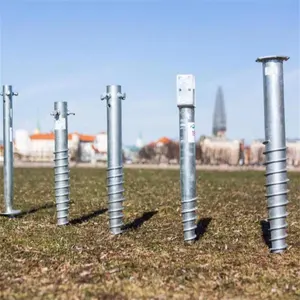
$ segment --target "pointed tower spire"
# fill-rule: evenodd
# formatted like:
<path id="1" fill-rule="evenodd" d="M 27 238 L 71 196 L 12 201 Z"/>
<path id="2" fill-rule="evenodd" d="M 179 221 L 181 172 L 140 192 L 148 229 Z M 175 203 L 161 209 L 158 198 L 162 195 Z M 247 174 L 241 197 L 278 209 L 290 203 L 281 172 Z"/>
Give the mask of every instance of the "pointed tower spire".
<path id="1" fill-rule="evenodd" d="M 217 91 L 215 105 L 213 116 L 213 128 L 212 132 L 214 136 L 224 136 L 226 132 L 226 116 L 224 99 L 222 87 L 220 86 L 219 86 Z"/>
<path id="2" fill-rule="evenodd" d="M 40 133 L 41 131 L 39 117 L 39 110 L 37 110 L 37 121 L 36 128 L 34 132 L 36 134 Z"/>
<path id="3" fill-rule="evenodd" d="M 38 118 L 37 123 L 37 130 L 40 132 L 41 131 L 40 122 Z"/>

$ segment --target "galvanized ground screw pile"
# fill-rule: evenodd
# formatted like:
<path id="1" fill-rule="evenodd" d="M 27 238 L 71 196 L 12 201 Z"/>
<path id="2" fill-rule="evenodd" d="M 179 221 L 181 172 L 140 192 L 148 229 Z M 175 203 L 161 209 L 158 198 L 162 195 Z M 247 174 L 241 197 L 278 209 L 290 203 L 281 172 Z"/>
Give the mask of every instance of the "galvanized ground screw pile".
<path id="1" fill-rule="evenodd" d="M 265 124 L 265 143 L 266 167 L 266 187 L 267 191 L 266 195 L 268 204 L 268 218 L 270 226 L 270 232 L 271 252 L 276 253 L 283 252 L 287 247 L 286 241 L 287 233 L 287 225 L 286 221 L 287 213 L 286 207 L 288 203 L 287 196 L 288 191 L 287 186 L 288 182 L 286 164 L 286 147 L 285 124 L 284 101 L 283 66 L 283 62 L 290 58 L 283 56 L 258 57 L 257 62 L 262 62 L 263 70 L 264 102 Z"/>
<path id="2" fill-rule="evenodd" d="M 55 150 L 54 154 L 55 156 L 54 160 L 55 164 L 54 166 L 55 174 L 55 191 L 57 214 L 57 225 L 65 225 L 69 223 L 68 218 L 69 208 L 70 180 L 69 175 L 68 144 L 68 122 L 67 118 L 70 114 L 67 109 L 67 102 L 54 102 L 54 112 L 50 115 L 53 115 L 55 119 L 54 130 L 55 128 Z"/>
<path id="3" fill-rule="evenodd" d="M 196 156 L 195 133 L 195 79 L 193 75 L 177 75 L 177 105 L 179 109 L 180 145 L 180 174 L 181 196 L 184 237 L 184 241 L 193 241 L 196 237 L 195 231 L 196 227 L 196 199 L 197 201 L 196 192 Z"/>
<path id="4" fill-rule="evenodd" d="M 17 96 L 19 94 L 12 92 L 12 86 L 8 85 L 4 85 L 2 94 L 3 98 L 3 125 L 4 161 L 4 165 L 3 169 L 4 173 L 4 195 L 5 211 L 0 215 L 12 217 L 18 215 L 22 211 L 13 209 L 13 102 L 13 96 Z"/>
<path id="5" fill-rule="evenodd" d="M 109 201 L 109 223 L 110 229 L 113 234 L 119 234 L 122 232 L 123 220 L 123 206 L 122 204 L 125 199 L 123 195 L 124 190 L 123 186 L 124 182 L 122 155 L 122 116 L 121 101 L 125 99 L 125 94 L 121 94 L 121 85 L 109 85 L 106 89 L 106 94 L 101 97 L 102 100 L 107 100 L 107 134 L 108 148 L 107 171 L 108 203 Z"/>

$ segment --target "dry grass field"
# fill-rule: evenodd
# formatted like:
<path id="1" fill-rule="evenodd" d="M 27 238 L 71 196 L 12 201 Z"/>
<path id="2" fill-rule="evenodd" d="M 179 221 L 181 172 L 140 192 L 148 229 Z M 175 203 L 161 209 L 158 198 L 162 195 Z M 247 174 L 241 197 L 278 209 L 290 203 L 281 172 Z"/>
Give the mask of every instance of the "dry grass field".
<path id="1" fill-rule="evenodd" d="M 262 172 L 218 172 L 198 171 L 197 191 L 198 195 L 198 216 L 197 241 L 190 245 L 184 245 L 180 209 L 179 170 L 125 170 L 125 232 L 117 237 L 109 234 L 106 191 L 106 172 L 102 169 L 71 169 L 71 190 L 70 225 L 58 228 L 56 224 L 52 169 L 41 169 L 17 168 L 15 172 L 15 206 L 25 212 L 19 217 L 14 219 L 0 218 L 0 299 L 6 299 L 158 299 L 300 299 L 300 212 L 299 173 L 290 173 L 288 251 L 281 255 L 270 255 L 267 245 L 266 203 L 264 196 L 264 176 Z M 3 187 L 1 186 L 0 195 L 3 200 Z"/>

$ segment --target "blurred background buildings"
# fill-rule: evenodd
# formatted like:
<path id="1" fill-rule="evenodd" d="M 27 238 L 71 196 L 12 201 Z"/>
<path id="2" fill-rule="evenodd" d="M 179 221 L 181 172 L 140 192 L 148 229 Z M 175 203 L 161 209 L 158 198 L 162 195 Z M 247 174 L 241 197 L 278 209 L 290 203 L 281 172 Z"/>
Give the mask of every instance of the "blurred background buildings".
<path id="1" fill-rule="evenodd" d="M 260 165 L 264 163 L 264 146 L 262 143 L 263 139 L 254 140 L 250 145 L 245 145 L 243 139 L 229 139 L 226 134 L 227 130 L 227 122 L 224 95 L 221 85 L 217 90 L 214 110 L 212 116 L 212 136 L 199 136 L 196 146 L 198 164 L 219 165 L 223 164 L 234 165 Z M 163 137 L 149 143 L 143 141 L 142 133 L 140 133 L 134 145 L 123 145 L 123 155 L 125 163 L 175 164 L 179 164 L 179 140 Z M 42 133 L 38 122 L 35 130 L 32 134 L 23 129 L 16 129 L 14 135 L 14 156 L 16 160 L 32 162 L 48 162 L 53 160 L 54 142 L 54 132 Z M 107 133 L 103 131 L 93 135 L 85 133 L 74 132 L 69 134 L 69 150 L 70 160 L 76 162 L 94 163 L 107 161 Z M 288 166 L 300 167 L 300 139 L 288 139 L 287 142 L 288 149 L 287 153 L 288 159 Z M 3 144 L 1 141 L 0 148 L 0 160 L 3 160 Z"/>

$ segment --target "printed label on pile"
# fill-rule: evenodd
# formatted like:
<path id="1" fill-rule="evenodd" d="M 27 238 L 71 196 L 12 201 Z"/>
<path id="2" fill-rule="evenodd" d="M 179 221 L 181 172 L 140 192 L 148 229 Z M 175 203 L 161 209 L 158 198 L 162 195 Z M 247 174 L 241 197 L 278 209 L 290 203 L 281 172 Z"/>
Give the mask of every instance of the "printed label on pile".
<path id="1" fill-rule="evenodd" d="M 55 130 L 65 130 L 66 128 L 66 119 L 64 118 L 59 118 L 59 119 L 55 121 Z"/>
<path id="2" fill-rule="evenodd" d="M 188 143 L 195 143 L 195 123 L 193 122 L 188 122 Z"/>
<path id="3" fill-rule="evenodd" d="M 10 138 L 10 142 L 13 142 L 13 131 L 11 126 L 10 128 L 10 135 L 9 133 Z"/>

